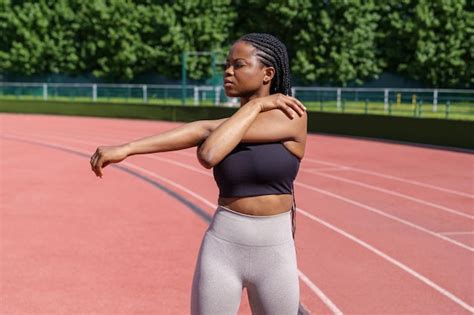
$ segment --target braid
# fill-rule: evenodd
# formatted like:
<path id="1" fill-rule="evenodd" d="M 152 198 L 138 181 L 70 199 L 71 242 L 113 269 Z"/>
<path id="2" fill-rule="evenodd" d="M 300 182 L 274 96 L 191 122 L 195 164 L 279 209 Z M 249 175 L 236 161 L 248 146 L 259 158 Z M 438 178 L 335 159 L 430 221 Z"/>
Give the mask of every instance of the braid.
<path id="1" fill-rule="evenodd" d="M 287 95 L 292 96 L 288 54 L 285 45 L 277 38 L 269 34 L 261 33 L 252 33 L 242 36 L 238 41 L 244 41 L 249 43 L 257 49 L 257 56 L 262 63 L 266 66 L 270 66 L 275 68 L 275 74 L 270 87 L 270 94 L 280 93 Z M 294 189 L 292 189 L 292 193 L 293 201 L 291 210 L 292 230 L 292 235 L 294 240 L 296 228 L 296 205 L 294 193 Z"/>
<path id="2" fill-rule="evenodd" d="M 269 34 L 261 33 L 251 33 L 243 36 L 238 40 L 248 42 L 257 49 L 257 56 L 262 63 L 266 66 L 270 66 L 275 68 L 275 75 L 271 83 L 270 90 L 270 94 L 280 93 L 291 96 L 291 86 L 288 55 L 285 45 L 277 38 Z"/>

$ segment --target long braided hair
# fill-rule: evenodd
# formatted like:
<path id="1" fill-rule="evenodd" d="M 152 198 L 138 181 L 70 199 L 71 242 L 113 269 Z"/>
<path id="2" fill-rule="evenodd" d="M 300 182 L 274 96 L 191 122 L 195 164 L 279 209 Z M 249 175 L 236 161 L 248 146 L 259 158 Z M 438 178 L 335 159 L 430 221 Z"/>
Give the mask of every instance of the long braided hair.
<path id="1" fill-rule="evenodd" d="M 240 41 L 244 41 L 249 43 L 256 48 L 256 54 L 261 63 L 269 67 L 274 67 L 275 73 L 270 86 L 270 94 L 280 93 L 287 95 L 292 96 L 288 54 L 286 47 L 277 37 L 264 33 L 248 33 L 237 40 Z M 295 238 L 296 224 L 296 206 L 294 190 L 292 185 L 292 191 L 293 201 L 291 210 L 292 224 L 292 231 L 293 239 Z"/>

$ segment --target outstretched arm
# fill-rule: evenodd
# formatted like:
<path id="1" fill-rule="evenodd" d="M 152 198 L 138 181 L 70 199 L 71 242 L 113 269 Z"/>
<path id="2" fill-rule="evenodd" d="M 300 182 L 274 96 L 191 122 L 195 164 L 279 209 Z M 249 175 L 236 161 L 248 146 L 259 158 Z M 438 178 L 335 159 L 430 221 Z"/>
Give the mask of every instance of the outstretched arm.
<path id="1" fill-rule="evenodd" d="M 99 146 L 92 156 L 90 162 L 92 171 L 98 176 L 102 178 L 102 168 L 112 163 L 117 163 L 132 155 L 170 151 L 185 149 L 199 145 L 206 139 L 212 130 L 209 126 L 216 126 L 226 119 L 212 121 L 208 120 L 194 121 L 168 131 L 155 135 L 135 140 L 125 144 L 114 146 Z"/>
<path id="2" fill-rule="evenodd" d="M 159 134 L 135 140 L 125 144 L 127 151 L 127 156 L 142 154 L 162 152 L 179 150 L 197 146 L 205 140 L 210 131 L 206 128 L 205 121 L 194 121 L 173 129 L 164 132 Z"/>

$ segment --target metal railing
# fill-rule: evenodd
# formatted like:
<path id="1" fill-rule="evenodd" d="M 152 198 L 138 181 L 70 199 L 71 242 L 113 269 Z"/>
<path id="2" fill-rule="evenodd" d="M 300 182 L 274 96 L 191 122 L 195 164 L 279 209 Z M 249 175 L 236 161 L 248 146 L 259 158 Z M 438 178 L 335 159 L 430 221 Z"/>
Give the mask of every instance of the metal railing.
<path id="1" fill-rule="evenodd" d="M 302 101 L 309 110 L 313 110 L 345 113 L 374 114 L 421 117 L 430 117 L 474 120 L 474 90 L 448 89 L 345 88 L 329 87 L 292 87 L 293 95 Z M 239 106 L 238 99 L 226 97 L 222 86 L 207 86 L 187 85 L 185 89 L 180 85 L 148 85 L 126 84 L 93 84 L 71 83 L 38 83 L 0 82 L 0 99 L 10 99 L 55 100 L 89 102 L 122 102 L 170 105 L 176 105 Z"/>

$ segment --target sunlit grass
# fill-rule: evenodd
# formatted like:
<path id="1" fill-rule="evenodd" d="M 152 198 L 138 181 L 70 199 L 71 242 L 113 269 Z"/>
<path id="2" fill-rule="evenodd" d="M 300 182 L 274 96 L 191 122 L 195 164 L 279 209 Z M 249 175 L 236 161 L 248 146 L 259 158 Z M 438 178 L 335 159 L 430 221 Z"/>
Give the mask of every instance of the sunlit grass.
<path id="1" fill-rule="evenodd" d="M 372 102 L 341 101 L 338 107 L 336 101 L 305 101 L 304 103 L 309 111 L 319 111 L 337 113 L 367 114 L 386 115 L 426 118 L 435 118 L 465 120 L 474 120 L 474 104 L 470 104 L 465 102 L 447 103 L 440 103 L 435 107 L 431 104 L 391 103 L 385 108 L 383 102 L 376 101 Z M 144 104 L 143 97 L 97 97 L 96 103 L 122 103 Z M 146 104 L 151 106 L 162 105 L 167 105 L 182 106 L 182 101 L 180 97 L 157 98 L 149 97 Z M 61 96 L 49 95 L 48 100 L 58 101 L 87 102 L 93 103 L 91 96 Z M 43 95 L 0 95 L 0 99 L 11 100 L 34 100 L 43 101 Z M 186 105 L 191 106 L 214 106 L 214 99 L 210 98 L 205 100 L 201 100 L 197 105 L 193 97 L 188 97 L 186 100 Z"/>

